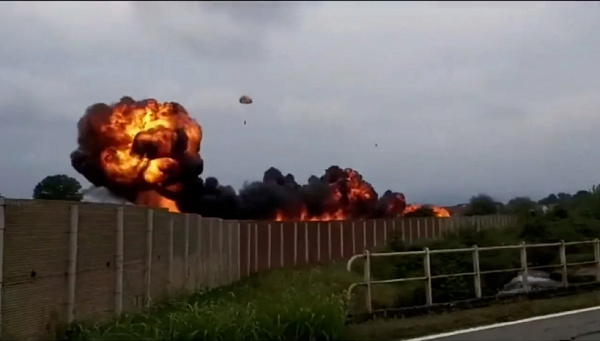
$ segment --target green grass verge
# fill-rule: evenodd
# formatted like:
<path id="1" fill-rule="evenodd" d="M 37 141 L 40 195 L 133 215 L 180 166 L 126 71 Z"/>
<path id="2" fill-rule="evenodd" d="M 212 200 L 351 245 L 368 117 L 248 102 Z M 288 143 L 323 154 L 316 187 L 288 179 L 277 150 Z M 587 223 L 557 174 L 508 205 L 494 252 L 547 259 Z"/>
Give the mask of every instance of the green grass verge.
<path id="1" fill-rule="evenodd" d="M 192 295 L 188 297 L 157 305 L 145 313 L 124 316 L 120 319 L 101 324 L 79 324 L 70 332 L 69 339 L 74 340 L 332 340 L 344 338 L 345 322 L 348 306 L 345 291 L 350 282 L 356 281 L 356 276 L 341 269 L 339 264 L 309 269 L 281 270 L 256 275 L 231 286 Z"/>

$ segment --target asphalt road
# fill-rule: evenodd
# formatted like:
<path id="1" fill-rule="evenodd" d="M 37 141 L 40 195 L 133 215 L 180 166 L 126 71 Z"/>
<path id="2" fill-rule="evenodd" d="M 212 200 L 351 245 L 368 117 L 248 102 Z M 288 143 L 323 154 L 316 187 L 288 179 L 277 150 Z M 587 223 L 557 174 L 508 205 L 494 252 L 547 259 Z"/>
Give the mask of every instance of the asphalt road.
<path id="1" fill-rule="evenodd" d="M 594 310 L 578 312 L 566 315 L 558 316 L 541 317 L 477 328 L 470 330 L 461 331 L 433 336 L 412 339 L 412 341 L 475 341 L 488 340 L 519 341 L 525 340 L 532 341 L 557 341 L 566 340 L 581 341 L 600 340 L 600 306 Z"/>

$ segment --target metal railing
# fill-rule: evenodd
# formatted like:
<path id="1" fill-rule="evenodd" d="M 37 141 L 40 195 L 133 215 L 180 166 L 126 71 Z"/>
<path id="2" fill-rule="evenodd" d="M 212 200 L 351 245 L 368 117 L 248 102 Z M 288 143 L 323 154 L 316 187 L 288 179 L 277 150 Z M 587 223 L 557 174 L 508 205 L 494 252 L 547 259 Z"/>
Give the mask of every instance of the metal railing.
<path id="1" fill-rule="evenodd" d="M 595 281 L 600 283 L 600 239 L 595 240 L 567 242 L 562 241 L 553 243 L 527 244 L 523 241 L 521 244 L 485 247 L 474 246 L 470 248 L 444 249 L 432 250 L 425 248 L 421 251 L 390 252 L 380 253 L 372 253 L 367 250 L 350 258 L 347 264 L 347 271 L 352 271 L 352 264 L 359 259 L 364 259 L 364 281 L 351 284 L 348 289 L 348 294 L 351 298 L 353 290 L 359 286 L 366 286 L 366 308 L 369 313 L 373 312 L 372 303 L 372 286 L 378 284 L 387 284 L 416 281 L 423 281 L 425 285 L 425 299 L 426 305 L 433 305 L 433 295 L 432 280 L 436 279 L 466 276 L 473 276 L 473 282 L 475 294 L 475 298 L 482 298 L 482 291 L 481 276 L 487 274 L 513 272 L 521 272 L 524 292 L 529 292 L 530 288 L 528 278 L 530 270 L 537 270 L 553 268 L 561 268 L 562 287 L 568 287 L 567 270 L 568 266 L 595 265 Z M 371 272 L 371 259 L 380 257 L 415 256 L 423 256 L 424 275 L 419 277 L 412 277 L 381 280 L 373 280 Z M 472 253 L 473 265 L 473 271 L 469 272 L 437 275 L 432 275 L 431 268 L 431 255 L 435 254 L 468 253 Z M 520 249 L 520 267 L 516 268 L 488 270 L 483 272 L 480 268 L 480 263 L 479 259 L 481 251 L 513 250 Z M 528 266 L 527 250 L 541 247 L 558 247 L 560 264 L 533 266 Z M 593 244 L 594 261 L 567 263 L 566 246 Z"/>

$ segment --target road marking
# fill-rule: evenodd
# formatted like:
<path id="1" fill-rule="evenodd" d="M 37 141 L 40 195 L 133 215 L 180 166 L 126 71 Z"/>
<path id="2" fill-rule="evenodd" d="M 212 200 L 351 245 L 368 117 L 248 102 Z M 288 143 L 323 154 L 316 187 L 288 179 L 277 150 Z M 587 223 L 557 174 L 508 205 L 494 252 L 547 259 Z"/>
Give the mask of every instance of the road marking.
<path id="1" fill-rule="evenodd" d="M 527 323 L 537 321 L 554 318 L 566 316 L 598 310 L 600 310 L 600 305 L 595 307 L 585 308 L 583 309 L 573 310 L 557 313 L 538 316 L 524 319 L 482 326 L 459 330 L 456 331 L 426 336 L 409 339 L 405 339 L 404 341 L 422 341 L 435 340 L 435 339 L 453 336 L 474 332 L 492 329 Z"/>

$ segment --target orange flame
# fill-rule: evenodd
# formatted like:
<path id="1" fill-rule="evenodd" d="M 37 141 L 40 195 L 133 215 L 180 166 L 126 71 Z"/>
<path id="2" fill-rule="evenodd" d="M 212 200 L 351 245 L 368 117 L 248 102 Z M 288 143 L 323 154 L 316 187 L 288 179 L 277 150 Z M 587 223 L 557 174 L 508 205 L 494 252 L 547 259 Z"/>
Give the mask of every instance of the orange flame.
<path id="1" fill-rule="evenodd" d="M 341 208 L 331 213 L 326 213 L 316 216 L 311 216 L 308 212 L 304 206 L 300 212 L 299 216 L 296 218 L 287 217 L 281 210 L 277 210 L 274 220 L 277 221 L 298 220 L 301 221 L 337 221 L 346 220 L 347 217 L 344 212 Z"/>
<path id="2" fill-rule="evenodd" d="M 123 100 L 112 107 L 112 112 L 107 122 L 100 127 L 102 138 L 108 146 L 100 152 L 101 165 L 107 177 L 118 184 L 130 186 L 151 185 L 158 187 L 165 186 L 165 182 L 181 172 L 179 157 L 186 153 L 199 155 L 202 133 L 201 126 L 189 116 L 183 107 L 176 103 L 169 102 L 163 103 L 151 99 L 146 101 L 136 102 Z M 171 211 L 179 212 L 174 201 L 154 193 L 144 195 L 136 201 L 140 204 L 167 208 Z"/>
<path id="3" fill-rule="evenodd" d="M 427 206 L 432 209 L 435 217 L 442 218 L 450 217 L 451 216 L 450 212 L 446 209 L 442 207 L 436 206 Z M 412 205 L 407 206 L 403 213 L 403 215 L 405 215 L 416 211 L 423 206 L 415 204 L 410 204 Z"/>

